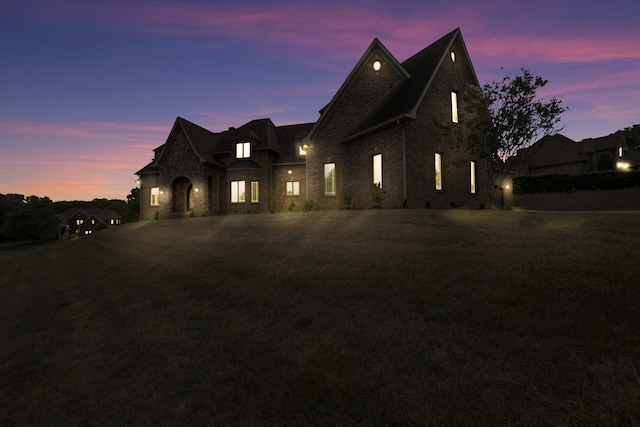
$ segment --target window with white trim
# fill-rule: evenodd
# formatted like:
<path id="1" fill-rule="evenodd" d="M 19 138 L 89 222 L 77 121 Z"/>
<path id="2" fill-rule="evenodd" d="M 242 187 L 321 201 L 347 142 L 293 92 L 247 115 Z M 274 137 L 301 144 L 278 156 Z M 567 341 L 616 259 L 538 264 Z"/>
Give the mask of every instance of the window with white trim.
<path id="1" fill-rule="evenodd" d="M 435 174 L 435 189 L 438 190 L 442 190 L 443 187 L 442 182 L 442 158 L 441 153 L 435 153 L 435 160 L 434 164 Z"/>
<path id="2" fill-rule="evenodd" d="M 249 158 L 250 156 L 250 152 L 251 146 L 250 142 L 242 142 L 236 144 L 236 158 Z"/>
<path id="3" fill-rule="evenodd" d="M 286 182 L 286 192 L 287 196 L 298 196 L 300 193 L 300 185 L 299 181 L 294 181 L 290 182 Z"/>
<path id="4" fill-rule="evenodd" d="M 453 91 L 451 93 L 451 108 L 452 122 L 454 123 L 458 123 L 458 97 L 457 92 Z"/>
<path id="5" fill-rule="evenodd" d="M 159 187 L 154 187 L 150 189 L 150 206 L 159 206 L 159 200 L 160 192 Z"/>
<path id="6" fill-rule="evenodd" d="M 472 194 L 476 194 L 476 167 L 475 169 L 476 164 L 475 161 L 470 161 L 470 191 Z"/>
<path id="7" fill-rule="evenodd" d="M 373 184 L 377 185 L 378 187 L 382 188 L 383 184 L 382 176 L 382 154 L 377 154 L 373 156 Z"/>
<path id="8" fill-rule="evenodd" d="M 258 203 L 259 201 L 259 182 L 257 181 L 251 181 L 251 203 Z"/>
<path id="9" fill-rule="evenodd" d="M 245 203 L 245 181 L 231 181 L 231 203 Z"/>
<path id="10" fill-rule="evenodd" d="M 325 195 L 336 195 L 335 169 L 335 163 L 325 163 L 324 166 L 325 193 Z"/>

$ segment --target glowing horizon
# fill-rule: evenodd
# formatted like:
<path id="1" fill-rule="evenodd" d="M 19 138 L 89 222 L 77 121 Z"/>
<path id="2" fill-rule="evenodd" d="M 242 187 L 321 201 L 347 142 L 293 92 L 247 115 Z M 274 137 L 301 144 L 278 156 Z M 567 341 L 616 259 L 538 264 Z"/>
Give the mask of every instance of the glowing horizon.
<path id="1" fill-rule="evenodd" d="M 135 172 L 150 162 L 154 148 L 164 143 L 178 115 L 216 132 L 267 116 L 278 125 L 317 121 L 319 110 L 327 104 L 375 36 L 401 62 L 455 28 L 460 27 L 481 84 L 496 80 L 523 67 L 549 80 L 541 96 L 562 98 L 569 111 L 563 116 L 564 134 L 574 140 L 603 136 L 640 122 L 640 44 L 640 31 L 635 23 L 637 12 L 632 5 L 608 5 L 542 0 L 533 4 L 482 3 L 461 0 L 454 6 L 430 5 L 423 2 L 370 2 L 366 6 L 329 0 L 321 3 L 283 0 L 270 4 L 255 2 L 222 6 L 192 2 L 134 0 L 88 3 L 78 0 L 63 0 L 51 8 L 30 0 L 5 5 L 0 20 L 0 36 L 7 41 L 0 49 L 5 60 L 0 71 L 3 99 L 0 110 L 0 193 L 46 196 L 54 200 L 124 199 L 135 186 Z"/>

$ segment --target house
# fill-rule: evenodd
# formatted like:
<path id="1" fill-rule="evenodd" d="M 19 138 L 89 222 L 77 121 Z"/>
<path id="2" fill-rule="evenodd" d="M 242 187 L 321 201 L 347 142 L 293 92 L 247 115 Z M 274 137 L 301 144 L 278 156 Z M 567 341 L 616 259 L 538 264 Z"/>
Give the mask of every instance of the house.
<path id="1" fill-rule="evenodd" d="M 519 150 L 515 170 L 517 176 L 531 176 L 555 174 L 579 174 L 595 171 L 631 169 L 638 166 L 635 154 L 628 152 L 626 140 L 622 134 L 614 134 L 597 138 L 590 138 L 576 142 L 567 137 L 560 134 L 545 136 L 529 147 Z"/>
<path id="2" fill-rule="evenodd" d="M 123 224 L 123 217 L 111 209 L 90 208 L 82 209 L 72 208 L 65 211 L 57 216 L 60 222 L 59 228 L 60 230 L 59 235 L 68 237 L 72 234 L 85 235 L 91 234 L 96 231 L 116 225 Z"/>
<path id="3" fill-rule="evenodd" d="M 154 150 L 154 159 L 137 173 L 141 191 L 141 219 L 213 214 L 221 212 L 278 211 L 303 204 L 310 199 L 319 209 L 336 209 L 342 207 L 368 208 L 377 205 L 384 207 L 441 207 L 461 206 L 478 207 L 488 203 L 486 191 L 487 186 L 483 163 L 447 143 L 440 136 L 441 124 L 465 127 L 457 108 L 464 103 L 463 92 L 467 86 L 479 84 L 460 31 L 456 29 L 403 62 L 399 62 L 378 39 L 374 39 L 327 106 L 322 109 L 318 122 L 276 127 L 269 118 L 252 121 L 242 126 L 214 133 L 178 116 L 165 143 Z M 372 192 L 383 196 L 373 201 Z"/>

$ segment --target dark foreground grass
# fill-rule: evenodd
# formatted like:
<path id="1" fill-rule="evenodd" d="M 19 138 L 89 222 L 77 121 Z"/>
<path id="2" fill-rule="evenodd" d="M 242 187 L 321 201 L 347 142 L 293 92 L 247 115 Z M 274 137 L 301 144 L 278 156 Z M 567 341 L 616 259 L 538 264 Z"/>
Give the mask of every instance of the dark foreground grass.
<path id="1" fill-rule="evenodd" d="M 137 223 L 31 250 L 0 250 L 0 425 L 601 425 L 640 425 L 640 214 L 569 214 L 483 211 L 369 210 L 267 215 L 242 215 Z"/>

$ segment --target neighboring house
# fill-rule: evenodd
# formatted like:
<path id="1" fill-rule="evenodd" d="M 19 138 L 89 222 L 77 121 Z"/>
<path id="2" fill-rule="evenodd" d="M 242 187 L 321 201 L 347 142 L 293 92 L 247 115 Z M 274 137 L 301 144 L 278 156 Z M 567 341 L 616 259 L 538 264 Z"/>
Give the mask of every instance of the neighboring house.
<path id="1" fill-rule="evenodd" d="M 182 118 L 177 118 L 165 144 L 155 149 L 153 161 L 137 172 L 140 186 L 142 219 L 214 214 L 218 212 L 280 211 L 293 204 L 299 207 L 309 198 L 320 209 L 338 209 L 348 198 L 351 207 L 366 208 L 378 204 L 384 207 L 442 207 L 461 206 L 478 207 L 488 203 L 485 167 L 483 163 L 452 147 L 440 137 L 438 123 L 465 126 L 458 114 L 458 106 L 464 102 L 463 93 L 467 86 L 479 84 L 460 31 L 456 29 L 400 64 L 377 38 L 371 44 L 328 105 L 322 109 L 318 122 L 277 127 L 268 119 L 256 120 L 221 133 L 213 133 Z M 371 194 L 373 184 L 384 190 L 384 200 L 375 204 Z"/>
<path id="2" fill-rule="evenodd" d="M 603 137 L 586 139 L 580 142 L 576 142 L 560 134 L 551 136 L 545 136 L 531 146 L 518 152 L 519 159 L 516 163 L 516 176 L 533 176 L 553 174 L 577 174 L 603 170 L 624 170 L 638 167 L 638 160 L 634 154 L 627 151 L 627 142 L 621 134 L 614 134 Z"/>
<path id="3" fill-rule="evenodd" d="M 71 208 L 62 213 L 57 215 L 60 222 L 60 237 L 64 236 L 68 237 L 72 234 L 87 235 L 95 231 L 106 228 L 110 226 L 122 224 L 123 220 L 122 216 L 110 209 L 90 208 L 83 209 Z"/>

